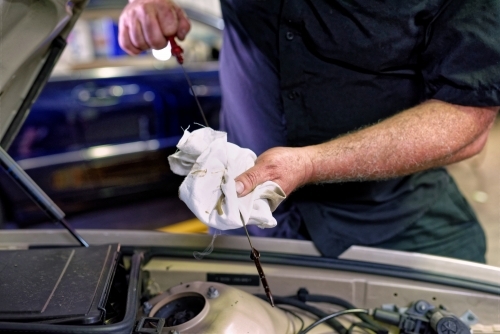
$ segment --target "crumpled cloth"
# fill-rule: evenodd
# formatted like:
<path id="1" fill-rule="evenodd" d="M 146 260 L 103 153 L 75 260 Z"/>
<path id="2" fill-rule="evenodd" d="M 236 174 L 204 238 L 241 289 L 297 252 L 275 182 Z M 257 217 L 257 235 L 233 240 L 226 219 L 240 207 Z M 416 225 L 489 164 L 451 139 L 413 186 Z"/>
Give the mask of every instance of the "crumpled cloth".
<path id="1" fill-rule="evenodd" d="M 177 174 L 186 176 L 179 189 L 179 197 L 186 204 L 199 220 L 211 227 L 222 230 L 241 228 L 243 224 L 256 225 L 262 228 L 276 227 L 277 223 L 271 212 L 287 197 L 280 186 L 274 182 L 268 181 L 256 187 L 256 189 L 244 197 L 238 198 L 234 179 L 242 173 L 253 166 L 256 159 L 255 153 L 228 142 L 226 133 L 206 127 L 190 132 L 186 129 L 177 146 L 178 152 L 168 157 L 171 170 Z"/>

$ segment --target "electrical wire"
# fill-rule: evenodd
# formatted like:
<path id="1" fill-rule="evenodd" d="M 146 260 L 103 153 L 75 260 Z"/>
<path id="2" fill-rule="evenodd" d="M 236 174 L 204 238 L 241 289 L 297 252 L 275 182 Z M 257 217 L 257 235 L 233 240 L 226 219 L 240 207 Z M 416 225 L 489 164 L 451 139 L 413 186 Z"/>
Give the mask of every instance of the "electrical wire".
<path id="1" fill-rule="evenodd" d="M 304 302 L 312 302 L 327 303 L 335 305 L 340 306 L 346 309 L 353 309 L 358 308 L 346 300 L 341 298 L 333 296 L 321 295 L 317 295 L 309 294 L 306 289 L 301 288 L 296 295 L 290 296 L 286 298 L 292 298 L 300 300 Z M 357 314 L 356 316 L 365 323 L 369 324 L 373 327 L 377 329 L 377 331 L 383 333 L 387 332 L 387 330 L 381 326 L 371 318 L 365 314 Z"/>
<path id="2" fill-rule="evenodd" d="M 315 307 L 314 307 L 296 299 L 290 298 L 274 296 L 274 300 L 276 304 L 281 304 L 293 306 L 303 310 L 312 314 L 319 318 L 323 318 L 329 315 L 328 314 Z M 338 333 L 341 334 L 347 334 L 347 330 L 341 323 L 334 319 L 329 319 L 325 322 Z M 267 300 L 267 297 L 265 295 L 257 294 L 256 296 L 264 300 Z"/>
<path id="3" fill-rule="evenodd" d="M 349 314 L 358 314 L 362 313 L 367 314 L 369 313 L 369 310 L 365 309 L 346 309 L 348 310 L 344 310 L 337 312 L 333 313 L 322 318 L 310 325 L 304 330 L 298 333 L 301 334 L 305 334 L 307 333 L 315 327 L 329 320 L 332 320 L 337 317 Z"/>

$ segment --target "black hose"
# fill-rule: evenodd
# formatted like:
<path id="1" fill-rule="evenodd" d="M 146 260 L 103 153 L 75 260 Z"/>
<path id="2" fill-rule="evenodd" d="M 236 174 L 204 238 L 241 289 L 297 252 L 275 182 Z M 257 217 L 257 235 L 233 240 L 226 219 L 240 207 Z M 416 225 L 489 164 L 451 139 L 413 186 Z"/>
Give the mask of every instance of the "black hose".
<path id="1" fill-rule="evenodd" d="M 274 300 L 275 304 L 281 304 L 293 306 L 308 312 L 320 318 L 327 317 L 329 314 L 322 311 L 315 307 L 308 305 L 305 303 L 296 299 L 297 298 L 280 297 L 274 296 Z M 326 321 L 327 324 L 340 334 L 347 334 L 347 330 L 341 323 L 334 319 L 331 319 Z M 256 296 L 262 299 L 267 301 L 267 296 L 258 294 Z"/>
<path id="2" fill-rule="evenodd" d="M 377 333 L 378 330 L 371 325 L 364 322 L 356 322 L 358 323 L 353 323 L 349 328 L 347 334 L 352 334 L 353 329 L 356 327 L 365 328 L 363 329 L 368 329 L 376 333 Z"/>
<path id="3" fill-rule="evenodd" d="M 327 303 L 340 306 L 346 309 L 355 309 L 356 307 L 349 302 L 343 299 L 336 297 L 332 296 L 320 295 L 313 295 L 307 293 L 301 289 L 297 295 L 289 296 L 284 298 L 290 298 L 298 300 L 304 302 L 314 302 Z M 356 314 L 357 317 L 363 321 L 382 331 L 387 331 L 367 315 L 365 314 Z"/>

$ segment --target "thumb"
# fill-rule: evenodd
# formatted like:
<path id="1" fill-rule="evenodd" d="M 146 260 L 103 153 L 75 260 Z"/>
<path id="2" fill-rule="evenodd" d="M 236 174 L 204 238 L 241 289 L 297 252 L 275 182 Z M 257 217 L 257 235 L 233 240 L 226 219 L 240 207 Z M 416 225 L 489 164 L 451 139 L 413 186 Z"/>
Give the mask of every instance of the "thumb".
<path id="1" fill-rule="evenodd" d="M 257 186 L 265 182 L 264 176 L 260 168 L 256 165 L 235 178 L 235 182 L 236 190 L 239 198 L 245 196 L 255 189 Z"/>

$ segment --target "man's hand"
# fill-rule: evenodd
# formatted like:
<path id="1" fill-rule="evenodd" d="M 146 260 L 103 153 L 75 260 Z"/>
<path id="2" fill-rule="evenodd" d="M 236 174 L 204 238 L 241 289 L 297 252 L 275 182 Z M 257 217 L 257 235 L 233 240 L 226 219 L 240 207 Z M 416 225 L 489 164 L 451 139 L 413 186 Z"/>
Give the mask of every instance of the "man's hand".
<path id="1" fill-rule="evenodd" d="M 312 164 L 309 156 L 311 147 L 297 148 L 276 147 L 269 150 L 260 155 L 256 161 L 254 166 L 239 176 L 235 179 L 237 192 L 240 197 L 244 196 L 251 192 L 256 186 L 268 181 L 274 181 L 281 187 L 287 196 L 295 189 L 309 182 L 309 179 L 312 173 Z"/>
<path id="2" fill-rule="evenodd" d="M 119 20 L 119 36 L 118 38 L 121 48 L 131 55 L 136 55 L 145 50 L 152 49 L 163 49 L 168 43 L 167 37 L 176 36 L 181 40 L 185 38 L 190 29 L 190 23 L 185 13 L 180 7 L 170 0 L 130 0 L 130 2 L 124 9 Z"/>

